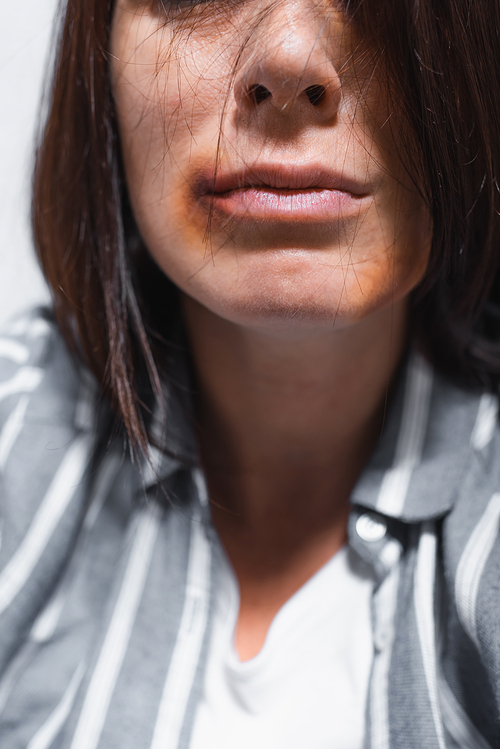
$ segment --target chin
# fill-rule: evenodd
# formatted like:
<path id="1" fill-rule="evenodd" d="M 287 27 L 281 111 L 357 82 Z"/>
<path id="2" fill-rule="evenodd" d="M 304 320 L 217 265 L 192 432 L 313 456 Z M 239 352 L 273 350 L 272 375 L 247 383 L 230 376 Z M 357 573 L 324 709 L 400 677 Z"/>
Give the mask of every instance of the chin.
<path id="1" fill-rule="evenodd" d="M 347 261 L 336 248 L 325 251 L 294 248 L 277 250 L 243 251 L 230 247 L 221 248 L 200 265 L 199 255 L 187 244 L 187 251 L 182 255 L 184 264 L 173 263 L 171 254 L 161 251 L 152 253 L 160 267 L 185 294 L 213 314 L 230 323 L 252 329 L 279 333 L 326 332 L 347 328 L 391 306 L 407 295 L 420 279 L 423 271 L 419 264 L 410 258 L 401 263 L 396 262 L 394 255 L 381 248 L 365 257 L 354 258 L 351 252 Z"/>
<path id="2" fill-rule="evenodd" d="M 378 308 L 390 306 L 393 300 L 391 295 L 386 299 L 371 300 L 371 305 L 367 298 L 357 299 L 344 288 L 339 290 L 323 289 L 319 292 L 317 288 L 307 293 L 306 283 L 298 284 L 294 289 L 276 289 L 272 291 L 268 288 L 251 289 L 247 287 L 244 294 L 229 293 L 225 295 L 193 295 L 195 302 L 206 308 L 209 312 L 237 326 L 287 337 L 296 335 L 320 333 L 345 328 L 377 312 Z"/>
<path id="3" fill-rule="evenodd" d="M 281 332 L 287 331 L 309 331 L 313 329 L 335 326 L 338 316 L 337 311 L 313 300 L 302 300 L 282 298 L 264 298 L 253 300 L 246 304 L 242 304 L 233 309 L 232 317 L 234 322 L 248 327 L 263 328 L 270 331 L 274 329 Z"/>

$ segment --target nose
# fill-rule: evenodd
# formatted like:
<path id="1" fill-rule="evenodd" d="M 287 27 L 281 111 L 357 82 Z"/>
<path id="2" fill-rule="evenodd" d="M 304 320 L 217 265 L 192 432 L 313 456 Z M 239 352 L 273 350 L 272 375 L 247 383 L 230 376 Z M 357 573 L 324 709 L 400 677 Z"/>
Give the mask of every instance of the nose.
<path id="1" fill-rule="evenodd" d="M 256 26 L 254 36 L 248 44 L 250 48 L 247 54 L 243 53 L 241 67 L 235 81 L 235 94 L 240 110 L 248 112 L 278 111 L 284 115 L 306 115 L 324 122 L 336 117 L 341 97 L 341 86 L 338 73 L 332 60 L 332 37 L 326 33 L 327 20 L 318 18 L 317 14 L 309 18 L 306 10 L 301 8 L 300 3 L 284 1 L 261 23 Z"/>

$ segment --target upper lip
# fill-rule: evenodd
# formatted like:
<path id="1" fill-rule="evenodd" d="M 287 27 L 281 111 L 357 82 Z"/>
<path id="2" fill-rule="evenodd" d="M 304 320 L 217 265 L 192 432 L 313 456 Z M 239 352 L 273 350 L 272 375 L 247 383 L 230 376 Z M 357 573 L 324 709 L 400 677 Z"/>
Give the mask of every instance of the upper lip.
<path id="1" fill-rule="evenodd" d="M 222 166 L 217 169 L 216 173 L 202 178 L 201 192 L 205 194 L 222 194 L 233 190 L 256 187 L 286 190 L 329 189 L 346 192 L 358 197 L 366 196 L 369 192 L 366 183 L 349 174 L 343 170 L 330 169 L 318 164 L 288 164 L 263 163 L 230 170 Z"/>

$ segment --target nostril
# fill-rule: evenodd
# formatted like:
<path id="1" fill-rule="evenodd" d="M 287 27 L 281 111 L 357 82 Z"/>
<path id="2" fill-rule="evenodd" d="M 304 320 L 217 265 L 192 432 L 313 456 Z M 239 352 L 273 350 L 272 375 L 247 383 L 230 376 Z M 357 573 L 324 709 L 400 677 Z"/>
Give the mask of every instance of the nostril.
<path id="1" fill-rule="evenodd" d="M 304 90 L 308 98 L 310 103 L 314 106 L 318 106 L 324 98 L 326 94 L 326 90 L 325 86 L 321 85 L 311 85 Z"/>
<path id="2" fill-rule="evenodd" d="M 266 88 L 262 85 L 256 84 L 249 88 L 248 94 L 251 98 L 255 104 L 259 104 L 266 99 L 271 96 L 271 92 Z"/>

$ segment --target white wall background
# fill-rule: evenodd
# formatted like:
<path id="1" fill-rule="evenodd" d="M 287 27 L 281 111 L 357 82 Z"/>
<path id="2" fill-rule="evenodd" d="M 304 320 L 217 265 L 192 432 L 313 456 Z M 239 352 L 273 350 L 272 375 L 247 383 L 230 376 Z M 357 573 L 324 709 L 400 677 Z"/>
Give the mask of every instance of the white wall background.
<path id="1" fill-rule="evenodd" d="M 29 195 L 33 148 L 33 138 L 43 77 L 46 71 L 46 58 L 51 40 L 52 24 L 58 0 L 25 0 L 21 2 L 2 3 L 2 23 L 0 29 L 0 254 L 0 323 L 16 311 L 36 302 L 48 299 L 48 293 L 35 259 L 29 230 Z"/>

